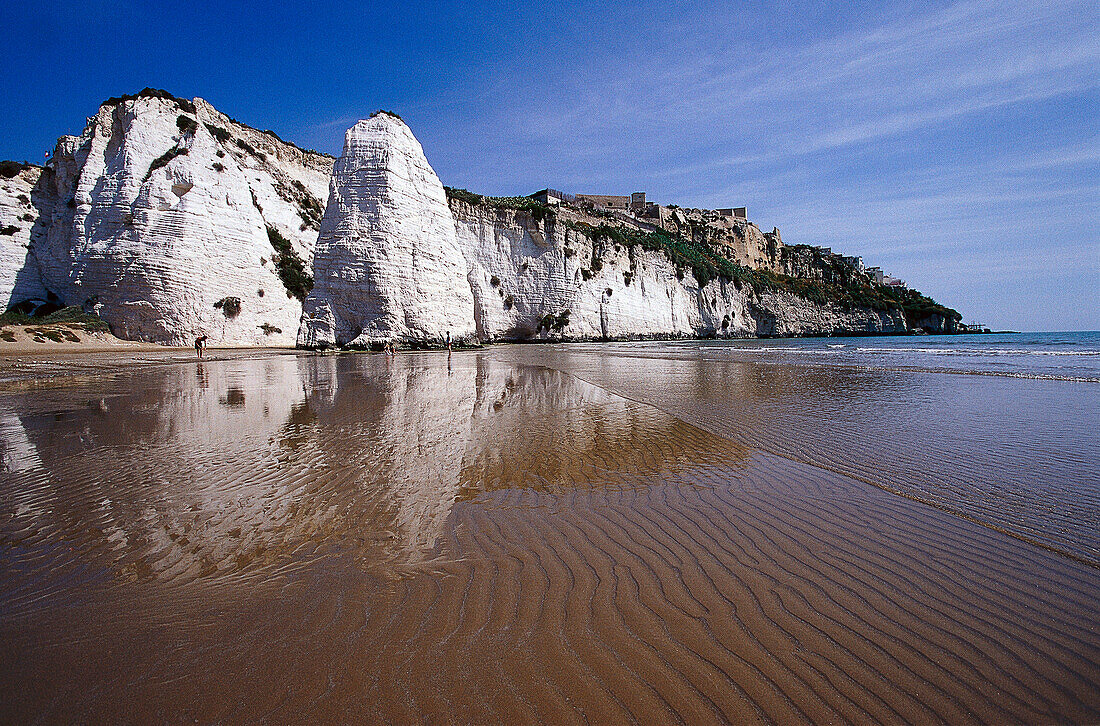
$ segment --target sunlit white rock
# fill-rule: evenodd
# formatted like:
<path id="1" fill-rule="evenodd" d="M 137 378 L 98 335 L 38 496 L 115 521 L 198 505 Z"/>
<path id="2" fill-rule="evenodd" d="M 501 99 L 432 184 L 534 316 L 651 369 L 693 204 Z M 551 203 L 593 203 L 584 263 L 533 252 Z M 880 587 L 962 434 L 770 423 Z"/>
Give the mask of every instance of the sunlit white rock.
<path id="1" fill-rule="evenodd" d="M 455 239 L 455 226 L 442 185 L 427 161 L 419 143 L 401 119 L 381 111 L 348 129 L 343 156 L 336 162 L 314 262 L 315 285 L 305 304 L 298 342 L 308 346 L 342 345 L 365 346 L 388 339 L 410 344 L 423 343 L 441 344 L 449 335 L 454 342 L 475 339 L 473 300 L 467 278 L 467 265 Z"/>
<path id="2" fill-rule="evenodd" d="M 27 300 L 46 300 L 47 293 L 41 282 L 37 266 L 29 252 L 32 239 L 45 233 L 40 219 L 44 210 L 48 213 L 52 203 L 34 190 L 42 171 L 40 167 L 29 166 L 10 178 L 0 177 L 0 312 L 15 304 Z"/>
<path id="3" fill-rule="evenodd" d="M 162 98 L 139 97 L 103 105 L 80 137 L 62 137 L 40 184 L 42 195 L 56 198 L 45 236 L 30 248 L 46 288 L 68 305 L 82 305 L 103 317 L 119 337 L 179 345 L 205 333 L 214 344 L 292 345 L 302 306 L 287 293 L 277 271 L 268 226 L 290 240 L 296 253 L 308 266 L 316 233 L 297 200 L 309 196 L 324 199 L 331 160 L 313 152 L 304 152 L 265 133 L 235 123 L 198 98 L 193 103 Z M 224 301 L 239 299 L 239 311 Z"/>

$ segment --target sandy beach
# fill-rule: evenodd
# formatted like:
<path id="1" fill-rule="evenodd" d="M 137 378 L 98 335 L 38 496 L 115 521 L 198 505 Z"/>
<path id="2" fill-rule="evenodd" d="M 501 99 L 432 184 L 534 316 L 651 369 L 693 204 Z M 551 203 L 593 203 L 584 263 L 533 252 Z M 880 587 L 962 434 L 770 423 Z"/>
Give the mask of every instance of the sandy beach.
<path id="1" fill-rule="evenodd" d="M 1051 436 L 1038 456 L 1006 457 L 1015 442 L 989 430 L 968 449 L 961 383 L 945 374 L 822 372 L 756 362 L 704 367 L 671 353 L 585 346 L 509 346 L 462 352 L 321 355 L 281 351 L 212 351 L 202 364 L 184 349 L 0 357 L 2 454 L 0 493 L 0 718 L 15 722 L 118 721 L 572 723 L 1093 723 L 1100 719 L 1100 571 L 1092 561 L 1095 536 L 1087 521 L 1073 526 L 1072 496 L 1055 486 L 1059 475 L 1090 482 L 1096 468 L 1064 453 L 1081 444 Z M 1011 518 L 966 488 L 985 472 L 1040 489 L 1055 514 Z M 966 381 L 983 395 L 1058 403 L 1042 382 Z M 941 444 L 916 449 L 934 415 Z M 907 415 L 905 431 L 886 425 Z"/>
<path id="2" fill-rule="evenodd" d="M 50 324 L 46 325 L 8 325 L 0 329 L 6 336 L 0 338 L 0 390 L 57 385 L 71 385 L 74 379 L 91 375 L 112 375 L 136 367 L 182 364 L 198 361 L 196 351 L 190 347 L 172 347 L 137 341 L 122 340 L 105 331 L 86 331 L 81 325 Z M 293 355 L 297 352 L 291 348 L 217 347 L 204 349 L 203 361 L 236 360 L 281 355 Z"/>

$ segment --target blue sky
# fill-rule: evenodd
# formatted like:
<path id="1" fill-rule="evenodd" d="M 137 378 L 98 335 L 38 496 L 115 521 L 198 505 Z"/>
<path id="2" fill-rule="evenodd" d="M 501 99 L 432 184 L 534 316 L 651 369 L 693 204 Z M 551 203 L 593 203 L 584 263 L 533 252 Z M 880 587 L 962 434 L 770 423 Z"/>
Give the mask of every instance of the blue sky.
<path id="1" fill-rule="evenodd" d="M 408 121 L 444 183 L 490 194 L 524 194 L 549 185 L 575 192 L 620 193 L 646 189 L 651 199 L 688 206 L 744 206 L 764 230 L 778 225 L 787 243 L 822 244 L 880 265 L 973 320 L 1011 329 L 1100 329 L 1100 4 L 1089 2 L 796 3 L 458 3 L 233 3 L 87 2 L 6 3 L 0 12 L 7 42 L 0 122 L 0 157 L 38 161 L 60 133 L 78 133 L 103 99 L 153 85 L 185 97 L 201 96 L 235 118 L 307 146 L 339 155 L 345 127 L 377 108 L 393 109 Z"/>

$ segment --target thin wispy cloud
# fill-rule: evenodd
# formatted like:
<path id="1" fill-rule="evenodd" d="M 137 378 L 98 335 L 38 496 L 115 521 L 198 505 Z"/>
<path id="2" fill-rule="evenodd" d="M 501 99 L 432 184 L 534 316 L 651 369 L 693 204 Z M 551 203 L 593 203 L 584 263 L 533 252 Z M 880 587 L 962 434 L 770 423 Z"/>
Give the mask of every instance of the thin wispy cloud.
<path id="1" fill-rule="evenodd" d="M 844 35 L 803 48 L 759 50 L 748 55 L 733 42 L 710 46 L 701 56 L 648 58 L 645 67 L 666 69 L 637 79 L 619 73 L 621 65 L 608 70 L 617 83 L 592 86 L 584 73 L 576 85 L 565 84 L 561 90 L 566 97 L 554 113 L 512 120 L 516 135 L 559 140 L 564 130 L 580 145 L 564 150 L 580 160 L 611 138 L 616 150 L 628 145 L 667 143 L 690 128 L 705 128 L 710 137 L 748 148 L 764 146 L 763 152 L 732 154 L 681 167 L 685 174 L 749 163 L 764 163 L 896 135 L 995 108 L 1044 100 L 1100 86 L 1100 23 L 1087 21 L 1096 14 L 1089 4 L 1069 2 L 1049 9 L 1010 3 L 970 2 L 882 27 Z M 734 69 L 716 73 L 721 60 L 729 60 Z"/>

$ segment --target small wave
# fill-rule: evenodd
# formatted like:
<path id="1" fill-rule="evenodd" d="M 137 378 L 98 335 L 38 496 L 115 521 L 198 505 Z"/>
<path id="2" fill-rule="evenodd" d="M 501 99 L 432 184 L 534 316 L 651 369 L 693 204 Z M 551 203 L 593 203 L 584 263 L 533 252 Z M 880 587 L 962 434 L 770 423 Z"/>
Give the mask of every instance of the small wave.
<path id="1" fill-rule="evenodd" d="M 844 344 L 828 344 L 828 347 L 832 349 L 839 349 L 844 348 L 847 346 Z"/>
<path id="2" fill-rule="evenodd" d="M 1028 372 L 960 370 L 942 369 L 941 372 L 969 375 L 976 375 L 1025 379 L 1058 381 L 1084 383 L 1100 383 L 1100 377 L 1082 376 L 1069 376 L 1050 374 L 1032 373 Z M 930 372 L 936 372 L 935 368 Z"/>
<path id="3" fill-rule="evenodd" d="M 854 365 L 849 367 L 854 370 L 911 372 L 958 375 L 985 376 L 1020 379 L 1055 381 L 1079 383 L 1100 383 L 1100 377 L 1095 376 L 1065 375 L 1020 371 L 985 370 L 953 368 L 944 367 L 940 368 L 902 365 L 893 366 Z"/>
<path id="4" fill-rule="evenodd" d="M 984 356 L 1016 356 L 1027 355 L 1050 356 L 1100 357 L 1100 351 L 1093 350 L 1083 351 L 1029 350 L 1022 349 L 968 348 L 955 349 L 949 348 L 907 347 L 858 347 L 856 352 L 869 353 L 920 353 L 936 355 L 948 355 L 977 357 Z"/>

